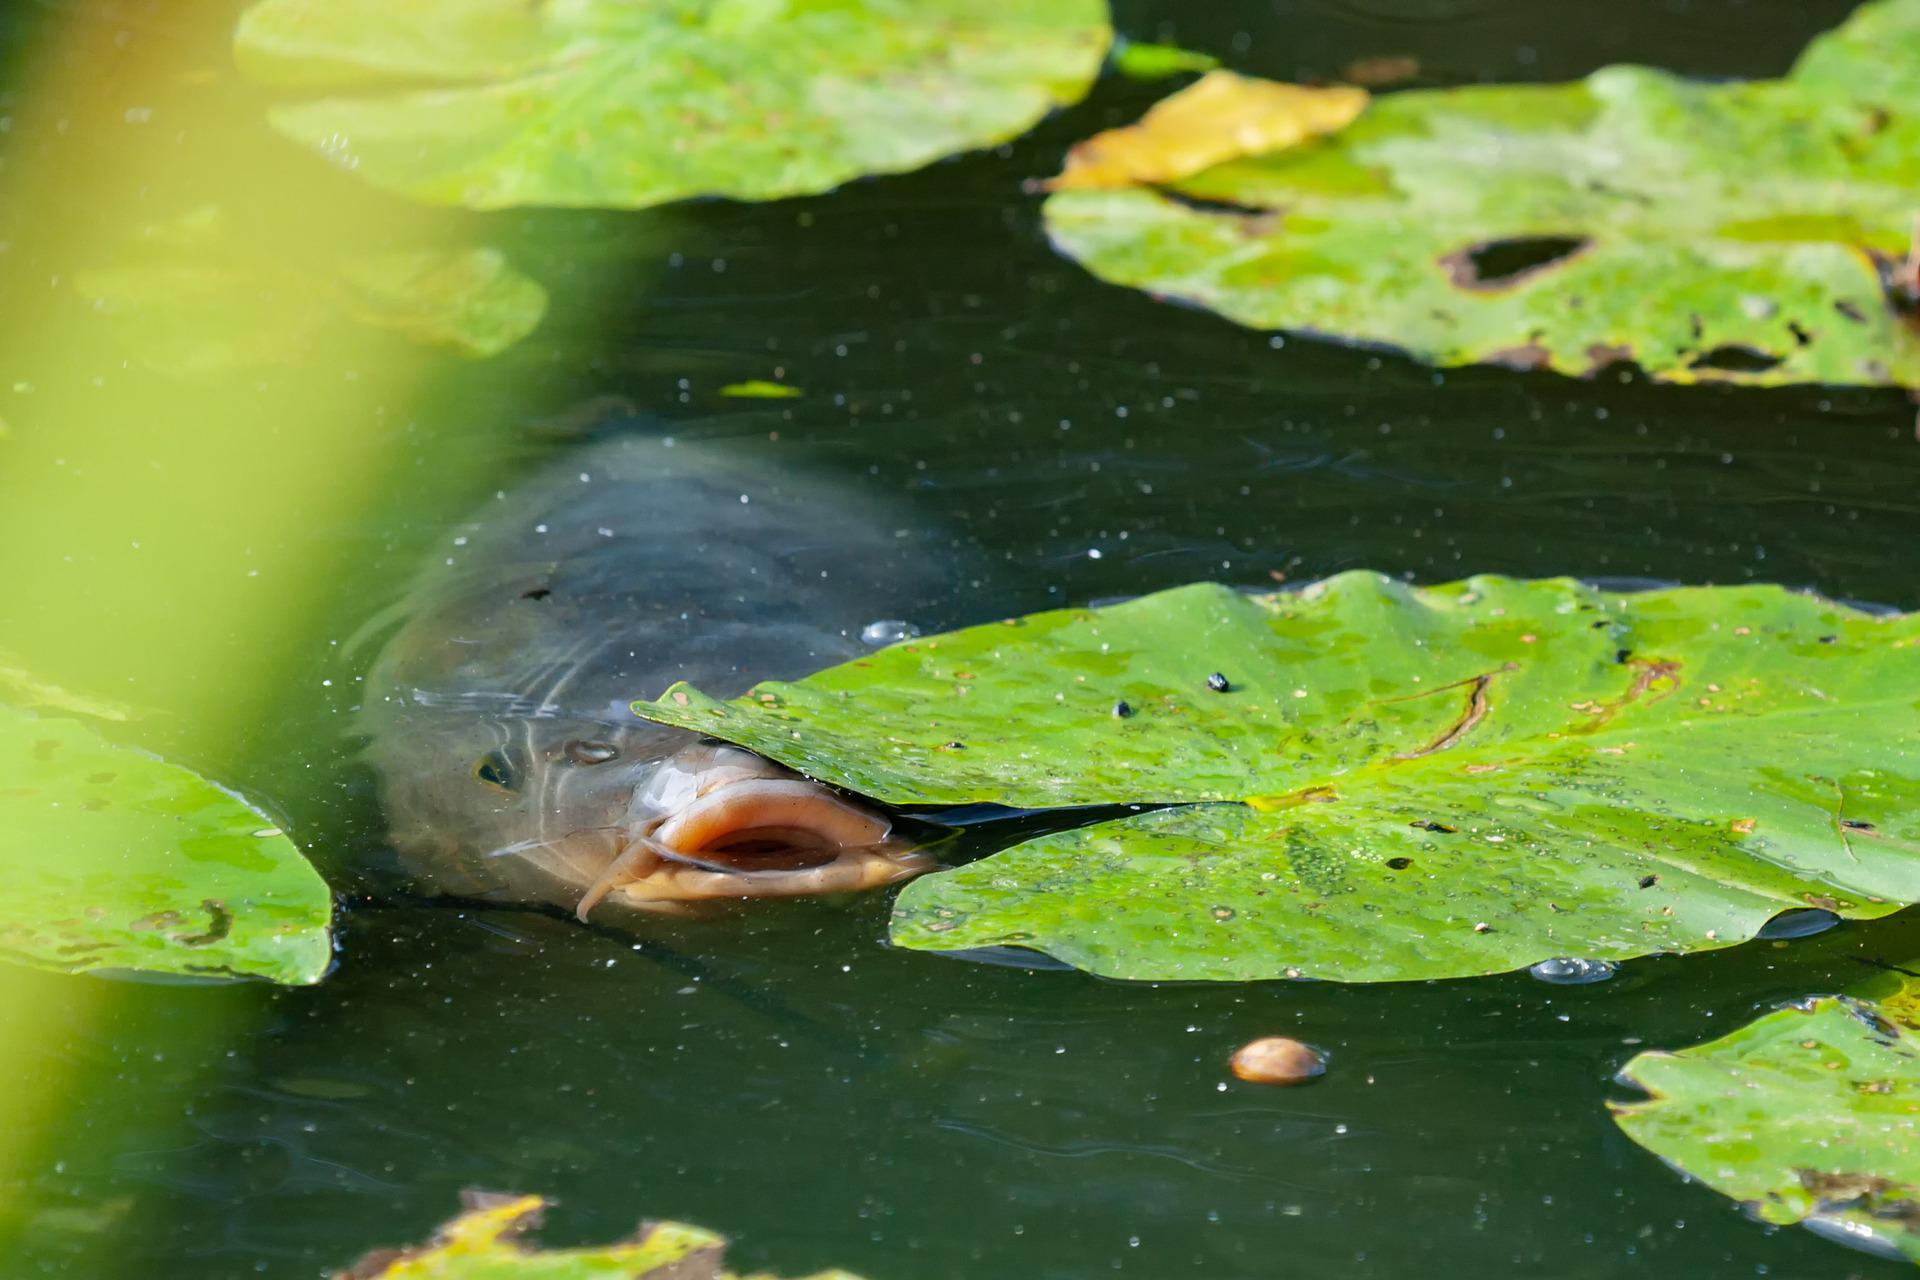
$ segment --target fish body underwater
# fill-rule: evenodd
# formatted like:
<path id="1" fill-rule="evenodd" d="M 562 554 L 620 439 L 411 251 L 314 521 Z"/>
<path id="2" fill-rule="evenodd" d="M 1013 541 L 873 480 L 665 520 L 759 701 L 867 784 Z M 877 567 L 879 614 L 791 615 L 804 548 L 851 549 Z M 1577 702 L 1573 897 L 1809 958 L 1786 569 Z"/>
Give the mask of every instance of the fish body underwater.
<path id="1" fill-rule="evenodd" d="M 862 626 L 897 609 L 915 557 L 880 509 L 827 481 L 718 445 L 619 435 L 563 457 L 521 486 L 498 493 L 424 570 L 399 610 L 403 620 L 369 670 L 358 726 L 378 779 L 391 842 L 413 880 L 430 891 L 473 899 L 597 909 L 682 910 L 699 899 L 793 895 L 868 888 L 902 879 L 930 866 L 880 810 L 741 749 L 638 719 L 629 704 L 682 679 L 718 696 L 736 696 L 761 679 L 792 679 L 866 652 Z"/>

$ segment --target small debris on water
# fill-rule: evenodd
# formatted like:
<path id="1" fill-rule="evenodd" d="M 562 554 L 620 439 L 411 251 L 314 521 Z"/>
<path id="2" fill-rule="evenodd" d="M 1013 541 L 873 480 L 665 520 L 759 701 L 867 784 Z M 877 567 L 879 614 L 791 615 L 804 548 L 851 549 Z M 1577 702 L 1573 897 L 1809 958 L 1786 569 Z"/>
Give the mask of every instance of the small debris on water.
<path id="1" fill-rule="evenodd" d="M 1644 889 L 1652 887 L 1657 884 L 1660 878 L 1658 874 L 1648 874 L 1638 879 L 1638 887 Z"/>
<path id="2" fill-rule="evenodd" d="M 947 750 L 964 750 L 965 746 L 964 742 L 956 740 L 947 742 L 942 749 Z"/>
<path id="3" fill-rule="evenodd" d="M 1389 858 L 1384 864 L 1391 869 L 1398 870 L 1404 870 L 1412 865 L 1412 858 L 1400 856 Z"/>
<path id="4" fill-rule="evenodd" d="M 1217 693 L 1224 693 L 1229 691 L 1231 687 L 1230 681 L 1224 674 L 1216 671 L 1208 675 L 1205 682 L 1208 689 Z"/>
<path id="5" fill-rule="evenodd" d="M 1558 957 L 1540 961 L 1531 966 L 1528 971 L 1531 976 L 1542 982 L 1555 985 L 1584 985 L 1601 982 L 1614 977 L 1617 972 L 1617 965 L 1610 961 L 1575 957 Z"/>
<path id="6" fill-rule="evenodd" d="M 1235 1077 L 1251 1083 L 1280 1086 L 1302 1084 L 1322 1076 L 1326 1070 L 1326 1056 L 1310 1045 L 1287 1037 L 1270 1036 L 1256 1039 L 1243 1046 L 1232 1055 L 1229 1065 Z"/>
<path id="7" fill-rule="evenodd" d="M 1112 715 L 1117 718 L 1126 718 L 1132 715 L 1132 708 L 1125 700 L 1114 702 L 1112 709 Z"/>
<path id="8" fill-rule="evenodd" d="M 861 642 L 871 648 L 880 648 L 922 635 L 919 627 L 908 621 L 896 619 L 883 619 L 868 623 L 860 633 Z"/>
<path id="9" fill-rule="evenodd" d="M 1482 934 L 1492 932 L 1493 928 L 1490 923 L 1482 921 L 1474 924 L 1473 931 Z"/>

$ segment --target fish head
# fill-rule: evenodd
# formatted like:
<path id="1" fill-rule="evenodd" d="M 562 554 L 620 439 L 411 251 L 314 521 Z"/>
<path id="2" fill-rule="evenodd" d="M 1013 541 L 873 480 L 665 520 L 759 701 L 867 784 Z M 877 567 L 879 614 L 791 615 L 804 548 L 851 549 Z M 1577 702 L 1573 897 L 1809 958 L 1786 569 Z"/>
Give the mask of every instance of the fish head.
<path id="1" fill-rule="evenodd" d="M 909 878 L 934 865 L 885 810 L 741 748 L 658 726 L 558 717 L 434 717 L 432 750 L 422 747 L 412 768 L 381 761 L 394 843 L 424 879 L 460 896 L 540 900 L 573 907 L 582 918 L 602 907 L 674 913 L 704 900 L 817 894 L 867 889 Z M 408 735 L 388 734 L 390 745 Z"/>

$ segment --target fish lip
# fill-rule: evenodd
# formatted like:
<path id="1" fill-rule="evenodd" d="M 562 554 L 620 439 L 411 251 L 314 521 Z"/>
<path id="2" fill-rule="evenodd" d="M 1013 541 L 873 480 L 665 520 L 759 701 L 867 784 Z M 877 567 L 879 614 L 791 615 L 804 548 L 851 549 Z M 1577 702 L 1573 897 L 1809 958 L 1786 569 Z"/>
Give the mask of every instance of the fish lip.
<path id="1" fill-rule="evenodd" d="M 653 818 L 631 836 L 604 876 L 583 897 L 578 912 L 582 920 L 604 898 L 633 909 L 672 912 L 703 899 L 800 896 L 871 889 L 917 875 L 935 865 L 930 856 L 918 851 L 918 842 L 898 835 L 889 816 L 854 797 L 844 796 L 819 782 L 797 776 L 734 778 L 705 790 L 669 815 Z M 779 841 L 801 835 L 788 856 L 778 853 Z M 774 846 L 768 851 L 754 849 L 758 836 Z M 728 849 L 729 843 L 743 843 L 746 848 Z"/>

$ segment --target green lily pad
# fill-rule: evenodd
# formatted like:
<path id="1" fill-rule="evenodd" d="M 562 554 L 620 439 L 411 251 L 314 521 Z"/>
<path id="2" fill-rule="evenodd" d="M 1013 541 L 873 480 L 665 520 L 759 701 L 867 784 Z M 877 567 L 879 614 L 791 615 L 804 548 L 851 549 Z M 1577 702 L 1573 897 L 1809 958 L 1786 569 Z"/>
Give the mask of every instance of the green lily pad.
<path id="1" fill-rule="evenodd" d="M 643 207 L 703 194 L 757 200 L 825 191 L 861 175 L 909 171 L 949 154 L 1017 137 L 1053 107 L 1079 100 L 1096 76 L 1111 36 L 1103 0 L 1058 0 L 1041 6 L 976 0 L 652 0 L 583 0 L 537 5 L 520 0 L 429 0 L 397 6 L 377 0 L 263 0 L 242 16 L 235 47 L 243 68 L 264 84 L 304 92 L 340 94 L 279 105 L 270 118 L 279 131 L 324 153 L 376 185 L 420 200 L 482 208 L 524 205 Z"/>
<path id="2" fill-rule="evenodd" d="M 317 982 L 330 964 L 330 894 L 327 886 L 273 821 L 242 800 L 189 771 L 103 739 L 78 720 L 42 718 L 0 704 L 0 864 L 8 889 L 0 898 L 0 958 L 60 972 L 123 968 L 186 975 L 250 975 L 296 985 Z"/>
<path id="3" fill-rule="evenodd" d="M 469 1192 L 461 1215 L 442 1226 L 428 1244 L 414 1248 L 376 1250 L 341 1275 L 340 1280 L 619 1280 L 743 1280 L 722 1268 L 725 1238 L 704 1229 L 671 1222 L 645 1223 L 631 1240 L 604 1246 L 549 1250 L 528 1248 L 521 1237 L 539 1225 L 546 1203 L 541 1197 Z M 805 1280 L 860 1280 L 849 1272 L 819 1272 Z M 762 1273 L 744 1280 L 777 1280 Z"/>
<path id="4" fill-rule="evenodd" d="M 547 306 L 546 291 L 491 247 L 459 250 L 423 249 L 319 256 L 312 262 L 292 263 L 230 248 L 221 211 L 208 208 L 148 231 L 149 247 L 123 264 L 77 272 L 72 287 L 128 333 L 130 347 L 144 365 L 170 375 L 203 376 L 267 365 L 297 365 L 309 357 L 324 330 L 345 320 L 400 334 L 414 342 L 472 358 L 495 356 L 538 326 Z"/>
<path id="5" fill-rule="evenodd" d="M 1879 0 L 1812 45 L 1784 80 L 1706 84 L 1643 67 L 1615 66 L 1566 85 L 1467 87 L 1382 96 L 1340 134 L 1151 187 L 1053 193 L 1043 211 L 1053 243 L 1101 279 L 1202 305 L 1240 323 L 1392 347 L 1438 365 L 1489 363 L 1583 375 L 1629 360 L 1660 381 L 1920 385 L 1919 297 L 1908 253 L 1920 198 L 1920 117 L 1907 108 L 1920 74 L 1920 0 Z"/>
<path id="6" fill-rule="evenodd" d="M 1855 1246 L 1920 1262 L 1920 981 L 1898 975 L 1881 979 L 1852 996 L 1819 997 L 1767 1015 L 1725 1037 L 1680 1052 L 1643 1052 L 1628 1064 L 1620 1077 L 1652 1097 L 1611 1108 L 1626 1134 L 1683 1172 L 1742 1203 L 1757 1219 L 1776 1224 L 1801 1223 Z"/>
<path id="7" fill-rule="evenodd" d="M 1052 835 L 906 886 L 895 907 L 894 941 L 938 951 L 1015 943 L 1102 974 L 1137 979 L 1427 979 L 1499 972 L 1557 956 L 1609 959 L 1723 947 L 1748 938 L 1779 910 L 1815 905 L 1854 917 L 1883 916 L 1920 894 L 1920 615 L 1880 617 L 1769 585 L 1609 593 L 1569 580 L 1478 579 L 1423 589 L 1353 571 L 1296 593 L 1257 597 L 1202 583 L 1103 608 L 1050 612 L 905 643 L 792 683 L 768 683 L 727 704 L 679 686 L 635 713 L 723 738 L 893 805 L 996 802 L 1031 809 L 1124 803 L 1166 806 Z"/>

